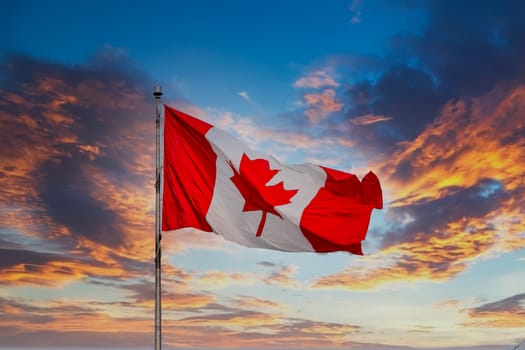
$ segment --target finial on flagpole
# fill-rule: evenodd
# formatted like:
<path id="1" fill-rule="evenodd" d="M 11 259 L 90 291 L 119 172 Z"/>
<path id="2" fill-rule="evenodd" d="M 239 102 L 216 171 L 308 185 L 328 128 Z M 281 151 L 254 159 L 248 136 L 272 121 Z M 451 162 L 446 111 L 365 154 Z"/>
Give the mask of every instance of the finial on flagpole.
<path id="1" fill-rule="evenodd" d="M 155 87 L 154 85 L 153 92 L 153 96 L 155 96 L 155 98 L 159 98 L 161 97 L 163 93 L 162 92 L 162 87 L 160 85 L 156 85 Z"/>
<path id="2" fill-rule="evenodd" d="M 158 85 L 153 87 L 153 96 L 155 97 L 156 107 L 155 115 L 156 131 L 156 168 L 155 187 L 156 191 L 155 204 L 155 330 L 155 350 L 162 350 L 162 336 L 161 305 L 161 230 L 161 155 L 161 103 L 162 89 L 160 85 Z"/>

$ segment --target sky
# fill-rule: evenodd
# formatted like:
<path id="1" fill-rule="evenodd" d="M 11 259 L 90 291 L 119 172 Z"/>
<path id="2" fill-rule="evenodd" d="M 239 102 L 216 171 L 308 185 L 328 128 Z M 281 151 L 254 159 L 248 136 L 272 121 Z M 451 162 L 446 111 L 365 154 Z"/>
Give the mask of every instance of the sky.
<path id="1" fill-rule="evenodd" d="M 155 105 L 152 86 L 163 85 L 163 102 L 194 115 L 230 133 L 255 150 L 265 152 L 288 164 L 315 163 L 364 176 L 371 169 L 378 175 L 383 189 L 384 210 L 374 210 L 364 249 L 366 255 L 289 253 L 242 247 L 210 233 L 188 231 L 163 235 L 163 341 L 165 348 L 388 349 L 508 349 L 525 340 L 525 34 L 525 4 L 520 1 L 414 1 L 410 0 L 258 1 L 26 1 L 0 1 L 0 335 L 0 348 L 153 348 Z"/>

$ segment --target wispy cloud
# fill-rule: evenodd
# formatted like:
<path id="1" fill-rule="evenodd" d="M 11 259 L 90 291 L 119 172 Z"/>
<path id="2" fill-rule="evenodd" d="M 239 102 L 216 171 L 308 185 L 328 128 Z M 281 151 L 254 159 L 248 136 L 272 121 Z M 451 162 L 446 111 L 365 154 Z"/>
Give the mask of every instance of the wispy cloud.
<path id="1" fill-rule="evenodd" d="M 208 339 L 212 339 L 215 347 L 240 347 L 267 346 L 284 348 L 289 347 L 338 347 L 358 345 L 350 341 L 351 335 L 359 333 L 360 328 L 353 325 L 284 318 L 280 315 L 249 311 L 237 311 L 217 314 L 206 316 L 189 317 L 176 322 L 169 322 L 170 326 L 181 327 L 191 334 L 196 334 L 201 336 L 204 325 L 208 332 L 213 332 L 213 336 L 208 336 Z M 181 335 L 180 340 L 184 341 L 188 339 L 187 335 Z M 203 342 L 199 340 L 200 344 L 209 344 L 209 341 Z M 240 333 L 239 328 L 246 329 Z M 188 345 L 193 342 L 189 341 Z"/>
<path id="2" fill-rule="evenodd" d="M 306 127 L 299 127 L 295 125 L 284 126 L 264 125 L 256 122 L 255 118 L 237 115 L 227 111 L 209 110 L 205 110 L 186 104 L 184 110 L 190 113 L 190 111 L 208 121 L 214 125 L 230 133 L 254 149 L 264 149 L 264 152 L 275 156 L 283 150 L 288 153 L 299 150 L 308 150 L 311 152 L 321 149 L 325 149 L 333 146 L 340 147 L 351 147 L 353 144 L 346 135 L 323 137 L 318 137 L 307 133 Z"/>
<path id="3" fill-rule="evenodd" d="M 380 122 L 387 121 L 391 120 L 392 118 L 387 116 L 383 116 L 370 114 L 366 114 L 368 115 L 364 115 L 356 117 L 350 119 L 350 122 L 355 125 L 369 125 Z"/>
<path id="4" fill-rule="evenodd" d="M 258 283 L 259 279 L 254 275 L 250 273 L 245 273 L 217 271 L 211 270 L 198 276 L 197 282 L 208 286 L 208 288 L 223 288 L 228 287 L 234 285 L 249 285 Z"/>
<path id="5" fill-rule="evenodd" d="M 247 309 L 264 310 L 273 309 L 277 310 L 281 309 L 286 309 L 286 305 L 281 303 L 275 302 L 271 300 L 252 297 L 246 296 L 240 296 L 234 299 L 233 304 L 241 308 Z"/>
<path id="6" fill-rule="evenodd" d="M 362 19 L 362 13 L 361 9 L 363 1 L 364 0 L 353 0 L 350 6 L 349 7 L 349 11 L 351 15 L 350 23 L 355 24 L 361 23 Z"/>
<path id="7" fill-rule="evenodd" d="M 240 91 L 242 92 L 238 92 L 237 95 L 238 95 L 247 101 L 250 101 L 250 96 L 249 96 L 247 91 Z"/>
<path id="8" fill-rule="evenodd" d="M 278 270 L 273 272 L 263 280 L 267 284 L 276 284 L 287 287 L 298 287 L 298 283 L 293 277 L 293 276 L 297 270 L 297 266 L 292 265 L 282 266 Z"/>

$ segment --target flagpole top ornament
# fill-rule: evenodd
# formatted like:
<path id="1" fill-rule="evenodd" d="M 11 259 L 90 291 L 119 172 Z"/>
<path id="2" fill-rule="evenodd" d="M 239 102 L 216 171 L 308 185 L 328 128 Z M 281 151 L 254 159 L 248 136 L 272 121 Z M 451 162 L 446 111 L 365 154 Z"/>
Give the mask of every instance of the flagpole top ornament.
<path id="1" fill-rule="evenodd" d="M 156 85 L 155 87 L 154 85 L 153 92 L 153 96 L 156 98 L 160 98 L 162 95 L 162 87 L 160 85 Z"/>

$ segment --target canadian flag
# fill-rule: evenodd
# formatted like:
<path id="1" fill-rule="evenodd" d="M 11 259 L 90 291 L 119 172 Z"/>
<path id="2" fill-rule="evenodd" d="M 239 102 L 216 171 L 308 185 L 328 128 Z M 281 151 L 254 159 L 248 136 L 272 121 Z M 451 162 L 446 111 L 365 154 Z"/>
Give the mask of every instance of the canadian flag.
<path id="1" fill-rule="evenodd" d="M 322 252 L 345 251 L 362 255 L 361 242 L 365 238 L 373 208 L 382 209 L 382 192 L 378 178 L 370 171 L 361 181 L 353 174 L 311 164 L 285 165 L 268 155 L 254 151 L 223 131 L 203 121 L 165 105 L 164 138 L 164 177 L 162 219 L 162 231 L 169 231 L 190 227 L 218 234 L 229 240 L 245 246 L 286 251 L 308 252 Z"/>

